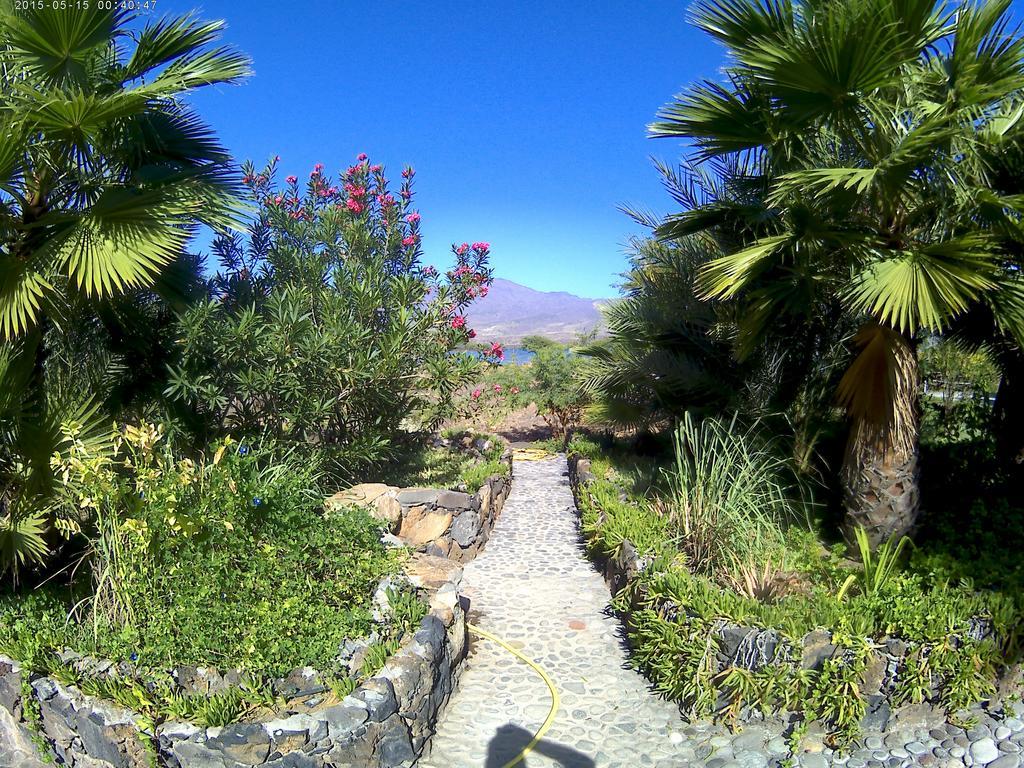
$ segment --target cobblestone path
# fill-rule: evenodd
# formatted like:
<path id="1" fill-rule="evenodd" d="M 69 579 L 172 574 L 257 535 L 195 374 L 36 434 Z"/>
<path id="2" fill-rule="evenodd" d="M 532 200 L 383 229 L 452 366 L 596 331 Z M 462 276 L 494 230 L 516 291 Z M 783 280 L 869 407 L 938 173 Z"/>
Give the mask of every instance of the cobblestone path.
<path id="1" fill-rule="evenodd" d="M 996 717 L 982 713 L 978 724 L 967 730 L 940 722 L 907 718 L 885 733 L 866 733 L 857 747 L 847 754 L 834 753 L 813 737 L 805 740 L 805 751 L 793 758 L 787 747 L 781 722 L 756 723 L 735 734 L 716 724 L 683 722 L 676 706 L 652 693 L 645 679 L 629 667 L 618 621 L 606 612 L 609 594 L 603 579 L 590 564 L 580 542 L 564 457 L 516 463 L 511 495 L 483 553 L 466 566 L 462 591 L 471 600 L 470 621 L 514 645 L 546 669 L 563 698 L 553 726 L 518 768 L 633 768 L 637 766 L 731 768 L 776 768 L 788 759 L 801 768 L 843 765 L 853 768 L 905 768 L 909 766 L 1018 768 L 1024 743 L 1024 705 Z M 458 687 L 441 720 L 429 754 L 419 761 L 420 768 L 501 768 L 527 744 L 547 716 L 550 700 L 547 687 L 533 670 L 495 644 L 471 635 L 470 654 Z"/>
<path id="2" fill-rule="evenodd" d="M 471 600 L 470 621 L 512 644 L 547 670 L 563 699 L 557 717 L 541 743 L 525 760 L 529 768 L 560 765 L 581 768 L 592 766 L 679 765 L 677 754 L 683 726 L 676 706 L 650 693 L 645 678 L 628 668 L 617 619 L 605 613 L 610 594 L 603 580 L 587 559 L 578 537 L 575 511 L 563 458 L 517 462 L 511 494 L 483 553 L 466 566 L 462 591 Z M 471 636 L 471 652 L 457 689 L 432 740 L 432 753 L 418 764 L 424 768 L 500 768 L 523 748 L 548 715 L 549 691 L 536 672 L 494 643 Z"/>

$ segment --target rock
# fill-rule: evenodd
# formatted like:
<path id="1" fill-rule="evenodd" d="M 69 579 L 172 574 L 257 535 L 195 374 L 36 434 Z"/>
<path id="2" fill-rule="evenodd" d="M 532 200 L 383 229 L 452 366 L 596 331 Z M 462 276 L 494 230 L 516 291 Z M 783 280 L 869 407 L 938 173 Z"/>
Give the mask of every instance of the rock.
<path id="1" fill-rule="evenodd" d="M 379 751 L 383 766 L 397 766 L 410 764 L 417 756 L 413 748 L 409 730 L 400 717 L 388 720 L 380 736 Z"/>
<path id="2" fill-rule="evenodd" d="M 322 713 L 323 717 L 327 724 L 329 737 L 336 741 L 349 739 L 369 718 L 368 710 L 361 706 L 362 702 L 351 697 L 346 697 L 341 704 L 331 707 Z"/>
<path id="3" fill-rule="evenodd" d="M 1000 756 L 988 764 L 988 768 L 1018 768 L 1019 764 L 1019 757 L 1015 754 L 1009 754 Z"/>
<path id="4" fill-rule="evenodd" d="M 910 730 L 927 727 L 929 723 L 941 717 L 930 705 L 922 703 L 906 705 L 896 710 L 894 728 L 898 730 Z"/>
<path id="5" fill-rule="evenodd" d="M 465 493 L 448 490 L 444 490 L 438 494 L 436 502 L 437 506 L 453 510 L 465 510 L 477 508 L 478 500 L 476 496 Z"/>
<path id="6" fill-rule="evenodd" d="M 491 488 L 489 483 L 484 483 L 477 493 L 479 500 L 479 508 L 481 516 L 486 519 L 491 509 Z"/>
<path id="7" fill-rule="evenodd" d="M 973 743 L 972 743 L 969 750 L 972 758 L 976 764 L 986 765 L 996 760 L 999 756 L 999 752 L 994 741 L 991 737 L 985 737 Z"/>
<path id="8" fill-rule="evenodd" d="M 398 711 L 398 705 L 393 685 L 387 678 L 377 677 L 365 681 L 351 696 L 364 703 L 370 721 L 380 722 L 385 720 Z"/>
<path id="9" fill-rule="evenodd" d="M 868 731 L 885 731 L 891 718 L 891 708 L 888 699 L 881 694 L 865 696 L 865 715 L 861 722 L 861 729 Z M 878 739 L 880 745 L 882 740 Z"/>
<path id="10" fill-rule="evenodd" d="M 430 590 L 434 590 L 452 582 L 457 588 L 462 576 L 462 565 L 443 558 L 435 557 L 421 553 L 412 553 L 405 565 L 405 572 L 410 581 L 416 586 Z"/>
<path id="11" fill-rule="evenodd" d="M 207 741 L 208 747 L 222 752 L 231 759 L 239 763 L 252 766 L 259 765 L 267 759 L 270 751 L 270 737 L 260 722 L 249 724 L 234 724 L 224 728 L 218 736 Z"/>
<path id="12" fill-rule="evenodd" d="M 994 734 L 995 739 L 1000 740 L 1004 740 L 1010 737 L 1011 733 L 1010 729 L 1004 725 L 1003 726 L 999 726 L 995 729 Z"/>
<path id="13" fill-rule="evenodd" d="M 404 488 L 397 491 L 397 499 L 403 507 L 421 505 L 432 505 L 436 504 L 440 492 L 438 489 L 426 488 Z"/>
<path id="14" fill-rule="evenodd" d="M 126 711 L 117 711 L 112 707 L 108 707 L 96 700 L 96 704 L 78 711 L 74 720 L 75 728 L 88 756 L 107 763 L 118 768 L 131 768 L 133 764 L 132 756 L 142 752 L 138 729 L 129 718 Z"/>
<path id="15" fill-rule="evenodd" d="M 803 640 L 801 666 L 805 669 L 820 669 L 825 660 L 832 657 L 836 650 L 836 646 L 831 643 L 831 635 L 826 630 L 814 630 L 806 635 Z"/>
<path id="16" fill-rule="evenodd" d="M 802 768 L 828 768 L 828 761 L 822 754 L 806 754 L 805 755 L 801 755 L 799 763 Z"/>
<path id="17" fill-rule="evenodd" d="M 467 509 L 458 516 L 451 525 L 451 538 L 462 547 L 469 547 L 476 539 L 480 530 L 480 517 L 477 512 Z"/>
<path id="18" fill-rule="evenodd" d="M 393 527 L 401 520 L 401 503 L 397 500 L 398 489 L 381 483 L 363 483 L 335 494 L 325 501 L 325 508 L 329 513 L 350 506 L 366 507 L 374 517 L 387 522 Z"/>
<path id="19" fill-rule="evenodd" d="M 420 546 L 425 545 L 441 537 L 451 525 L 453 515 L 449 512 L 432 512 L 426 507 L 421 505 L 410 508 L 402 520 L 399 536 L 413 546 Z"/>

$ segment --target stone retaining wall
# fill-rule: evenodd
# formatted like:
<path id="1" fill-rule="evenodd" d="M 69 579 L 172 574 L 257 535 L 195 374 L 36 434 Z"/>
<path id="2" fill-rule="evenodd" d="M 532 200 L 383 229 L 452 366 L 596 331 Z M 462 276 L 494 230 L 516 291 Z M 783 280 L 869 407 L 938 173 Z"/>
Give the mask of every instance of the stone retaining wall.
<path id="1" fill-rule="evenodd" d="M 492 474 L 475 493 L 419 487 L 402 488 L 380 483 L 367 483 L 358 485 L 333 495 L 324 502 L 328 511 L 351 505 L 365 506 L 379 519 L 386 521 L 397 541 L 423 553 L 463 562 L 473 559 L 486 543 L 511 488 L 512 452 L 506 443 L 501 459 L 507 470 L 506 475 Z M 478 441 L 480 453 L 491 449 L 490 441 Z"/>
<path id="2" fill-rule="evenodd" d="M 711 630 L 718 647 L 715 663 L 717 672 L 736 667 L 755 670 L 774 664 L 800 664 L 801 668 L 820 670 L 825 661 L 842 652 L 832 641 L 832 632 L 822 629 L 809 632 L 795 646 L 777 630 L 739 625 L 720 619 Z M 861 727 L 866 730 L 885 730 L 889 725 L 927 717 L 943 719 L 946 713 L 931 704 L 908 705 L 898 709 L 893 704 L 899 672 L 912 649 L 905 641 L 888 637 L 878 640 L 859 689 L 867 705 Z M 596 563 L 614 595 L 626 586 L 650 564 L 629 540 L 624 540 L 615 556 L 598 559 Z M 587 484 L 594 479 L 589 460 L 573 455 L 568 458 L 570 483 L 578 509 Z M 668 618 L 687 613 L 687 606 L 664 600 L 657 609 Z M 973 639 L 981 639 L 991 632 L 989 622 L 976 619 L 969 632 Z M 1008 690 L 1018 685 L 1019 670 L 1002 681 Z M 631 610 L 642 597 L 636 594 L 632 604 L 621 618 L 629 625 Z M 747 711 L 744 716 L 758 718 L 759 712 Z M 931 701 L 936 703 L 939 693 L 935 689 Z M 729 702 L 724 699 L 718 703 L 723 707 Z"/>
<path id="3" fill-rule="evenodd" d="M 412 765 L 420 753 L 452 691 L 467 647 L 465 617 L 458 593 L 462 567 L 446 559 L 415 553 L 407 567 L 408 580 L 429 594 L 430 612 L 379 673 L 340 701 L 311 677 L 308 690 L 299 690 L 272 718 L 214 728 L 202 728 L 183 722 L 163 722 L 154 729 L 135 712 L 90 696 L 47 676 L 27 674 L 16 661 L 0 655 L 0 768 L 40 768 L 33 742 L 43 740 L 59 764 L 80 768 L 147 768 L 156 765 L 172 768 L 240 768 L 259 765 L 268 768 L 338 768 L 342 766 L 384 768 Z"/>

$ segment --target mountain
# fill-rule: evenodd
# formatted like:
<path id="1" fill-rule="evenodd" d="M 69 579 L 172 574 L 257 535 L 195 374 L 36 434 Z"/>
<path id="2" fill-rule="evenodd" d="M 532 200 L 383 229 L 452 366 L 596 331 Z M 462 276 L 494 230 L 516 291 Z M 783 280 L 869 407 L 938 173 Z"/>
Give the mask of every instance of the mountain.
<path id="1" fill-rule="evenodd" d="M 477 331 L 479 341 L 497 341 L 512 345 L 528 335 L 542 335 L 563 342 L 573 341 L 581 333 L 589 331 L 601 325 L 602 320 L 598 307 L 606 301 L 583 298 L 564 292 L 548 292 L 540 291 L 500 278 L 495 278 L 487 296 L 474 302 L 467 311 L 467 323 Z"/>

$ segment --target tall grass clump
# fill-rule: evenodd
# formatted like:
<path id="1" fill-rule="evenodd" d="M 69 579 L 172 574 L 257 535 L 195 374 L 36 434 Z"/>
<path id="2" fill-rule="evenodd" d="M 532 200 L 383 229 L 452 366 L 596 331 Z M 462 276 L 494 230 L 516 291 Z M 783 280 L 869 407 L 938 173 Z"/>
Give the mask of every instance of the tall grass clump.
<path id="1" fill-rule="evenodd" d="M 671 493 L 672 515 L 678 548 L 686 555 L 690 569 L 697 573 L 708 574 L 736 568 L 782 549 L 784 527 L 796 517 L 795 484 L 789 467 L 770 441 L 763 440 L 757 433 L 757 424 L 744 428 L 735 419 L 705 418 L 696 423 L 688 412 L 674 434 L 675 464 L 666 474 Z"/>

